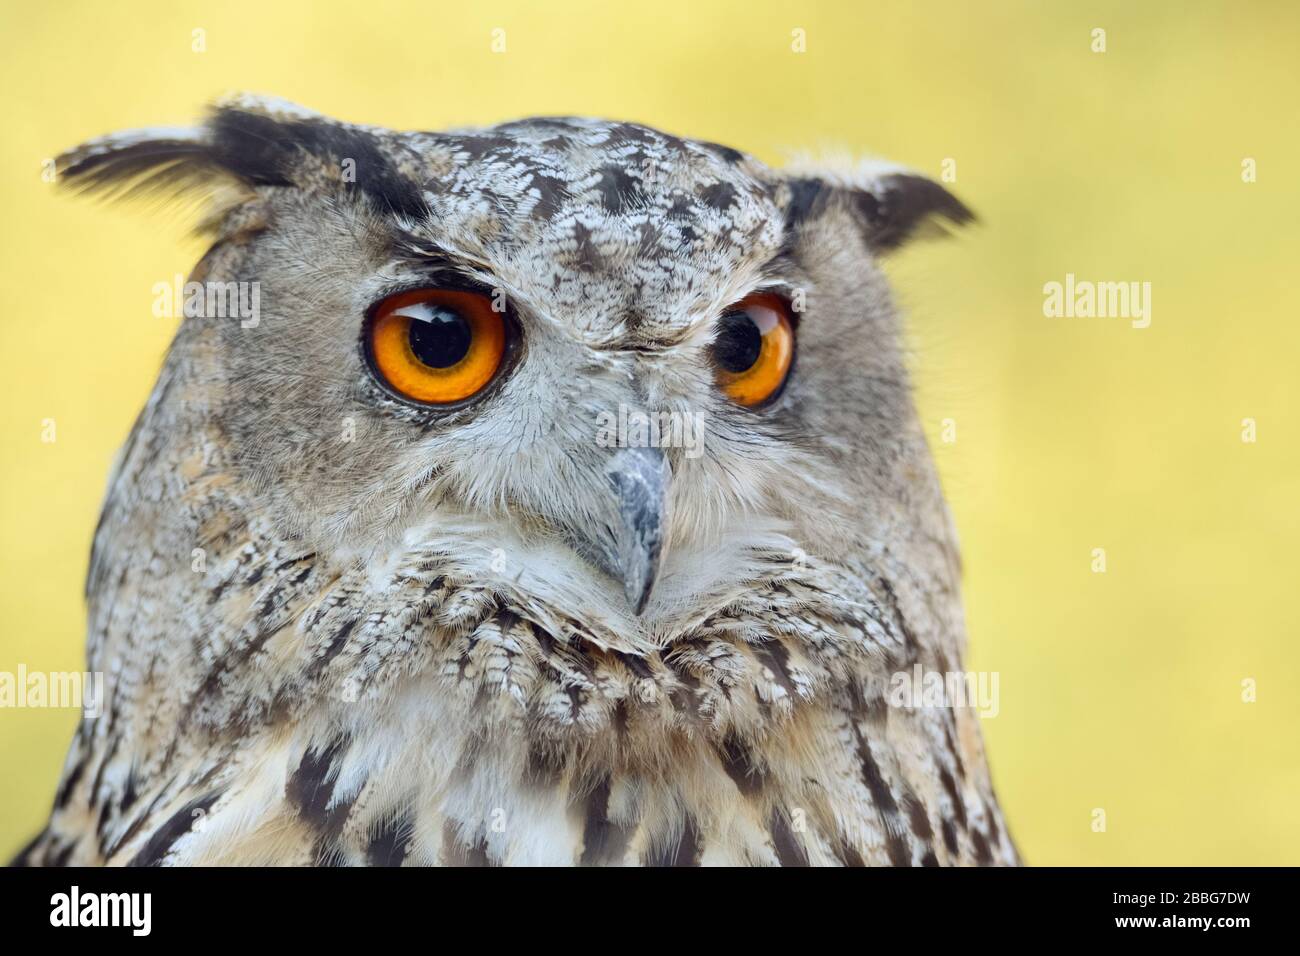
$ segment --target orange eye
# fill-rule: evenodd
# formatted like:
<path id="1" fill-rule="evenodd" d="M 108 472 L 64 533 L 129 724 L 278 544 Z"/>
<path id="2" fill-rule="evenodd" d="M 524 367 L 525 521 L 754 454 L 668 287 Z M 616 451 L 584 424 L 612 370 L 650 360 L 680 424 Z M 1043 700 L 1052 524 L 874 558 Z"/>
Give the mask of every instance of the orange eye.
<path id="1" fill-rule="evenodd" d="M 777 394 L 787 378 L 793 357 L 794 335 L 789 307 L 778 295 L 757 292 L 728 308 L 719 321 L 718 332 L 712 346 L 719 387 L 734 401 L 743 406 L 756 406 Z"/>
<path id="2" fill-rule="evenodd" d="M 407 399 L 428 404 L 449 404 L 468 399 L 483 389 L 494 377 L 500 367 L 506 348 L 505 316 L 492 309 L 492 299 L 482 294 L 458 290 L 424 289 L 395 295 L 382 302 L 372 317 L 367 334 L 367 352 L 378 375 L 393 390 Z"/>

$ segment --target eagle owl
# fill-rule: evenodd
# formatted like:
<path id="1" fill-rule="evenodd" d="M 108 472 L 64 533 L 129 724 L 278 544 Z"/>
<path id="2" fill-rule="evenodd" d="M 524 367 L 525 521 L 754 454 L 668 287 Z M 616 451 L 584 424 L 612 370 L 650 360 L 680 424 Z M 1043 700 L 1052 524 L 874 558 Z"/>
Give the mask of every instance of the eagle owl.
<path id="1" fill-rule="evenodd" d="M 151 395 L 116 463 L 94 541 L 87 584 L 89 669 L 107 675 L 105 712 L 78 728 L 48 824 L 19 858 L 27 864 L 930 865 L 1016 863 L 970 708 L 895 699 L 897 675 L 959 671 L 965 644 L 954 533 L 908 388 L 895 309 L 877 259 L 927 227 L 970 220 L 969 210 L 933 180 L 885 165 L 843 173 L 772 169 L 738 150 L 625 122 L 539 117 L 471 131 L 407 132 L 340 123 L 277 100 L 237 96 L 218 105 L 201 126 L 110 135 L 67 152 L 57 163 L 61 182 L 111 194 L 158 190 L 205 198 L 211 247 L 187 282 L 184 316 Z"/>

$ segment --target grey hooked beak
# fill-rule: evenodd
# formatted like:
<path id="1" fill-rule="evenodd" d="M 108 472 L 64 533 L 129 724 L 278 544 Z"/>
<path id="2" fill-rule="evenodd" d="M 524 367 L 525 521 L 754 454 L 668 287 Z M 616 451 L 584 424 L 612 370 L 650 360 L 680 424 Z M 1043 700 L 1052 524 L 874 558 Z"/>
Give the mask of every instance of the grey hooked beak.
<path id="1" fill-rule="evenodd" d="M 639 616 L 644 610 L 654 585 L 658 571 L 665 530 L 666 491 L 671 473 L 662 451 L 656 448 L 623 448 L 614 454 L 604 471 L 614 492 L 620 521 L 615 531 L 615 551 L 611 556 L 612 570 L 621 578 L 627 599 Z"/>

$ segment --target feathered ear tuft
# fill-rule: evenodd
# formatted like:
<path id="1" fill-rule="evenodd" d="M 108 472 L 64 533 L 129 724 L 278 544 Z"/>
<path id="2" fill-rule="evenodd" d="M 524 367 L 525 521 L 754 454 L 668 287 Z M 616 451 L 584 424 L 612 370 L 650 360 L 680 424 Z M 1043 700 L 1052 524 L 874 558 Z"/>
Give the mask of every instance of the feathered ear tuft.
<path id="1" fill-rule="evenodd" d="M 796 229 L 805 222 L 818 216 L 835 200 L 844 201 L 860 225 L 864 239 L 873 252 L 887 253 L 913 239 L 949 235 L 951 228 L 976 221 L 975 213 L 936 181 L 893 164 L 867 162 L 841 169 L 798 165 L 785 170 L 791 198 L 787 206 L 787 223 Z"/>
<path id="2" fill-rule="evenodd" d="M 174 194 L 192 188 L 207 189 L 217 182 L 290 184 L 283 174 L 296 145 L 285 133 L 295 124 L 325 120 L 317 114 L 277 98 L 240 93 L 225 97 L 214 106 L 203 126 L 188 128 L 148 128 L 109 134 L 68 150 L 56 159 L 56 176 L 73 188 L 118 197 L 161 192 Z M 238 126 L 242 120 L 257 127 L 255 134 L 261 143 L 249 143 L 249 137 L 230 136 L 227 131 Z"/>
<path id="3" fill-rule="evenodd" d="M 912 239 L 947 236 L 950 232 L 949 226 L 961 226 L 975 221 L 975 213 L 938 183 L 920 175 L 899 173 L 883 176 L 869 188 L 855 191 L 853 201 L 866 224 L 868 240 L 874 250 L 887 251 L 897 248 Z"/>
<path id="4" fill-rule="evenodd" d="M 183 216 L 195 212 L 200 216 L 195 231 L 200 235 L 220 232 L 227 213 L 255 198 L 249 184 L 219 161 L 213 150 L 208 128 L 135 129 L 97 138 L 59 155 L 55 162 L 57 182 L 78 192 L 96 194 L 112 200 L 129 199 L 153 200 L 164 204 L 186 199 L 190 205 L 181 207 Z"/>
<path id="5" fill-rule="evenodd" d="M 60 182 L 82 191 L 103 193 L 112 196 L 127 196 L 160 192 L 173 192 L 207 185 L 223 172 L 211 157 L 210 146 L 202 129 L 135 129 L 90 140 L 58 156 L 56 160 L 57 177 Z"/>
<path id="6" fill-rule="evenodd" d="M 148 129 L 109 135 L 70 150 L 56 160 L 57 176 L 74 188 L 119 197 L 143 195 L 177 195 L 201 189 L 206 197 L 223 184 L 241 187 L 246 199 L 257 186 L 292 187 L 323 193 L 353 185 L 383 212 L 416 219 L 428 213 L 420 186 L 402 175 L 389 150 L 395 147 L 372 130 L 334 121 L 280 100 L 242 95 L 219 102 L 204 125 L 195 129 Z M 352 171 L 350 179 L 341 174 L 345 164 Z"/>

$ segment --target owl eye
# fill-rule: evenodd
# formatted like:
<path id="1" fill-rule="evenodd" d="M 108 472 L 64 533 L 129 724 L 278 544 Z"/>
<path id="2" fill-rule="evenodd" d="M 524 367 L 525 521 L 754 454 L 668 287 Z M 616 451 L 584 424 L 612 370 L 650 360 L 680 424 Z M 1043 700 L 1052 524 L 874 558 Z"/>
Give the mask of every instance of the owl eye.
<path id="1" fill-rule="evenodd" d="M 717 334 L 711 347 L 719 386 L 726 395 L 742 406 L 756 406 L 776 395 L 787 378 L 793 357 L 794 341 L 793 324 L 789 307 L 779 296 L 768 293 L 756 293 L 729 307 L 719 320 Z"/>
<path id="2" fill-rule="evenodd" d="M 366 334 L 367 353 L 373 369 L 385 385 L 406 399 L 432 405 L 445 405 L 467 400 L 490 384 L 500 367 L 506 348 L 506 325 L 504 315 L 493 309 L 490 297 L 466 290 L 426 289 L 396 294 L 381 302 L 373 312 Z"/>

